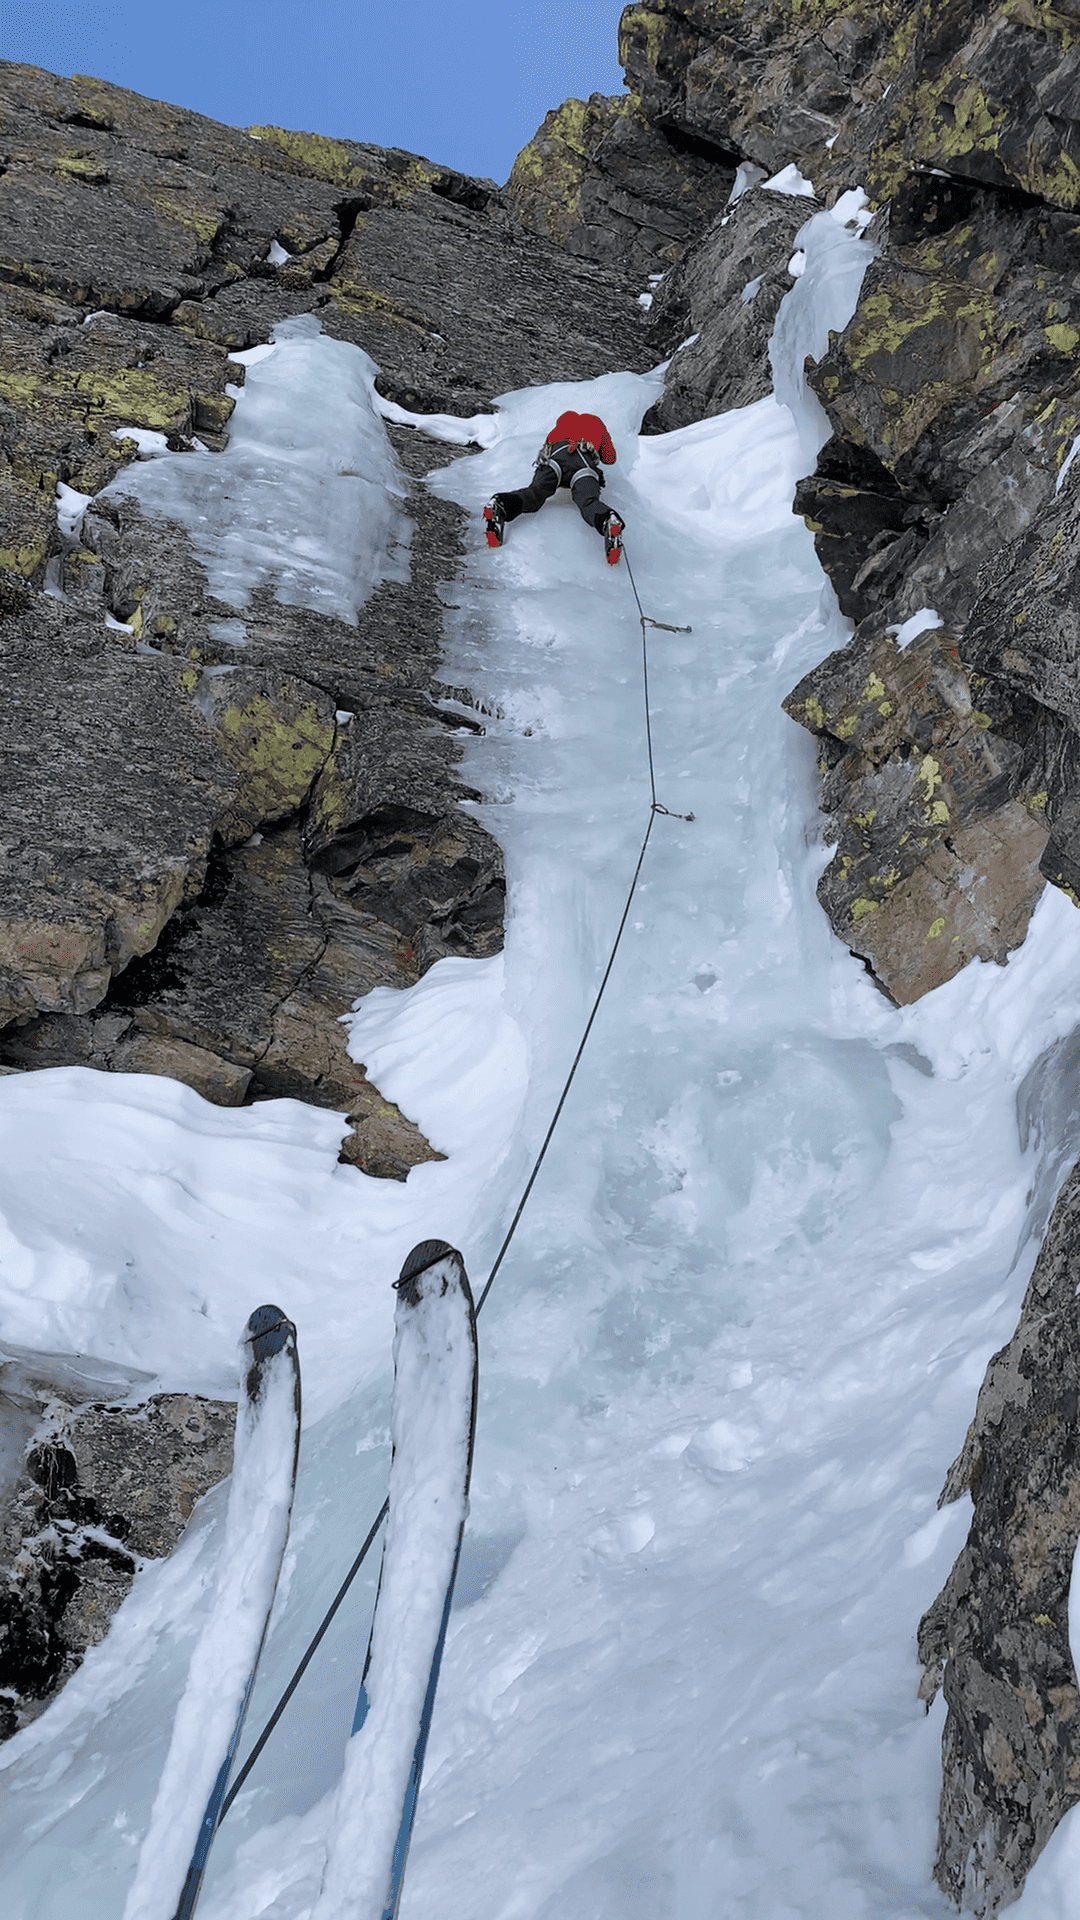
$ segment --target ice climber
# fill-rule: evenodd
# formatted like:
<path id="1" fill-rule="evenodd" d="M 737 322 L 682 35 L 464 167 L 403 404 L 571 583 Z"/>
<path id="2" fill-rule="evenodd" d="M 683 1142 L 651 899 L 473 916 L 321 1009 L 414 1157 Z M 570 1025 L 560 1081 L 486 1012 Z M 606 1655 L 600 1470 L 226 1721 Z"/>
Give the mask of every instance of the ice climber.
<path id="1" fill-rule="evenodd" d="M 605 478 L 600 463 L 610 466 L 616 462 L 616 451 L 603 421 L 596 415 L 562 412 L 538 455 L 531 483 L 522 489 L 494 494 L 484 510 L 488 545 L 494 548 L 503 544 L 505 525 L 523 513 L 536 513 L 560 487 L 567 487 L 583 519 L 604 536 L 607 563 L 615 566 L 621 557 L 624 523 L 615 511 L 602 503 L 601 492 Z"/>

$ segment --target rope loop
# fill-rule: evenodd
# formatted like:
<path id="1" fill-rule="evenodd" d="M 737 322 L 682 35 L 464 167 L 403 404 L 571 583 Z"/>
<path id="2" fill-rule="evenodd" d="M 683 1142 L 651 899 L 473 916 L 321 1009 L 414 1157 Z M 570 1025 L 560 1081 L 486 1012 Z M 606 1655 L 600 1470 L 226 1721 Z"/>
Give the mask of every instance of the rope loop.
<path id="1" fill-rule="evenodd" d="M 641 614 L 640 617 L 643 624 L 660 631 L 676 634 L 690 634 L 694 631 L 691 625 L 683 626 L 671 625 Z"/>

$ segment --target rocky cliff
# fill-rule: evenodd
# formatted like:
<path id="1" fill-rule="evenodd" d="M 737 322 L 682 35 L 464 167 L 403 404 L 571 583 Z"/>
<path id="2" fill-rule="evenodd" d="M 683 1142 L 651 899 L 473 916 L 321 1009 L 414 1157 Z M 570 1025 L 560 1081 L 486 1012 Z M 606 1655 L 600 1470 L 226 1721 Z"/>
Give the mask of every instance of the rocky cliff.
<path id="1" fill-rule="evenodd" d="M 455 731 L 469 716 L 467 692 L 439 682 L 440 582 L 452 574 L 460 520 L 422 487 L 433 444 L 395 430 L 413 528 L 409 579 L 387 580 L 345 619 L 288 609 L 265 588 L 244 614 L 250 643 L 226 705 L 213 687 L 229 619 L 183 529 L 144 514 L 114 478 L 140 451 L 129 429 L 161 433 L 183 459 L 223 447 L 240 369 L 227 359 L 299 313 L 373 356 L 380 392 L 413 412 L 480 413 L 501 389 L 672 358 L 651 426 L 661 431 L 757 398 L 770 387 L 768 344 L 804 221 L 854 187 L 869 196 L 871 258 L 853 316 L 806 372 L 824 419 L 820 454 L 795 495 L 852 635 L 789 694 L 788 712 L 818 739 L 830 860 L 819 894 L 835 930 L 896 1003 L 917 999 L 975 957 L 1000 962 L 1019 941 L 1046 882 L 1080 896 L 1077 493 L 1080 488 L 1080 3 L 1039 0 L 643 0 L 624 9 L 619 41 L 629 95 L 564 104 L 523 151 L 505 190 L 405 154 L 268 127 L 236 131 L 96 83 L 8 68 L 0 204 L 0 475 L 5 525 L 0 570 L 13 778 L 3 800 L 6 889 L 0 916 L 0 1062 L 15 1072 L 63 1061 L 174 1074 L 225 1103 L 288 1091 L 351 1116 L 349 1154 L 370 1171 L 401 1176 L 428 1148 L 343 1055 L 335 1015 L 375 981 L 407 982 L 441 953 L 491 951 L 501 929 L 499 851 L 458 806 Z M 943 1678 L 948 1707 L 938 1880 L 977 1914 L 1006 1905 L 1080 1784 L 1065 1603 L 1080 1514 L 1072 1477 L 1077 1347 L 1070 1269 L 1076 1194 L 1070 1182 L 1052 1223 L 1015 1341 L 993 1364 L 969 1440 L 942 1496 L 975 1495 L 970 1543 L 921 1634 L 928 1697 Z M 56 520 L 57 483 L 95 497 L 75 536 Z M 813 197 L 780 192 L 774 175 L 794 164 Z"/>
<path id="2" fill-rule="evenodd" d="M 189 525 L 147 507 L 139 460 L 172 460 L 210 498 L 245 368 L 228 355 L 267 342 L 276 323 L 311 315 L 310 330 L 363 347 L 380 368 L 379 391 L 405 408 L 475 416 L 509 387 L 652 363 L 634 280 L 526 230 L 499 189 L 411 155 L 267 127 L 238 131 L 100 83 L 0 67 L 0 638 L 4 775 L 0 793 L 0 1073 L 68 1065 L 173 1076 L 223 1106 L 286 1094 L 342 1113 L 342 1156 L 373 1176 L 401 1179 L 433 1150 L 348 1056 L 340 1017 L 371 985 L 407 985 L 443 954 L 488 954 L 500 946 L 504 890 L 500 849 L 461 804 L 460 739 L 483 724 L 465 690 L 441 682 L 442 585 L 454 577 L 463 517 L 422 485 L 446 449 L 393 426 L 402 508 L 381 582 L 333 612 L 312 611 L 265 581 L 238 605 L 218 596 Z M 38 1710 L 102 1631 L 142 1556 L 170 1549 L 194 1499 L 227 1470 L 230 1408 L 141 1398 L 149 1383 L 110 1382 L 89 1405 L 70 1367 L 41 1355 L 0 1370 L 0 1411 L 24 1464 L 5 1494 L 0 1660 L 1 1735 Z M 169 1521 L 149 1527 L 148 1485 L 162 1487 Z"/>
<path id="3" fill-rule="evenodd" d="M 503 884 L 499 848 L 458 805 L 457 742 L 468 719 L 439 681 L 440 581 L 453 573 L 460 517 L 408 478 L 436 457 L 396 432 L 412 528 L 409 578 L 388 579 L 344 618 L 297 609 L 263 588 L 246 609 L 243 656 L 186 529 L 144 510 L 119 477 L 155 433 L 180 454 L 220 449 L 244 370 L 227 355 L 264 341 L 283 317 L 314 313 L 324 334 L 363 346 L 381 368 L 381 391 L 408 407 L 474 414 L 506 387 L 647 358 L 637 306 L 623 280 L 526 235 L 495 189 L 409 156 L 262 127 L 243 133 L 95 82 L 4 69 L 4 165 L 0 183 L 0 420 L 5 678 L 4 908 L 0 938 L 0 1063 L 17 1070 L 66 1062 L 174 1075 L 220 1104 L 285 1093 L 343 1111 L 353 1124 L 344 1152 L 370 1172 L 400 1177 L 430 1150 L 347 1058 L 338 1014 L 377 981 L 406 984 L 442 953 L 488 953 L 500 940 Z M 95 499 L 76 524 L 57 524 L 57 484 Z M 557 271 L 564 291 L 557 317 L 548 292 Z"/>

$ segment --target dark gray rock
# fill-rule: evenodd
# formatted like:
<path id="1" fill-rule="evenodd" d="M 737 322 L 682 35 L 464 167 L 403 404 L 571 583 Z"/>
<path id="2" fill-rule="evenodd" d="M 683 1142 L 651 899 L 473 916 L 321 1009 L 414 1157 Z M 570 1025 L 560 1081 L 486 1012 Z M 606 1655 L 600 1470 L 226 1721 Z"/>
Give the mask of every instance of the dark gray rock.
<path id="1" fill-rule="evenodd" d="M 968 619 L 979 569 L 1005 541 L 1020 535 L 1047 498 L 1080 422 L 1075 356 L 1080 337 L 1080 307 L 1074 294 L 1080 262 L 1080 220 L 1074 215 L 936 176 L 917 176 L 899 190 L 875 233 L 885 252 L 868 269 L 855 315 L 808 376 L 834 431 L 813 480 L 800 489 L 799 507 L 815 525 L 819 555 L 834 579 L 843 608 L 858 620 L 871 611 L 899 619 L 927 604 L 955 624 Z"/>
<path id="2" fill-rule="evenodd" d="M 80 1664 L 87 1648 L 103 1640 L 112 1614 L 126 1595 L 142 1562 L 171 1552 L 200 1497 L 231 1472 L 235 1405 L 184 1394 L 145 1395 L 145 1376 L 85 1356 L 44 1354 L 0 1345 L 0 1568 L 5 1576 L 0 1601 L 0 1740 L 36 1718 Z"/>
<path id="3" fill-rule="evenodd" d="M 1042 862 L 1045 874 L 1080 903 L 1080 608 L 1080 550 L 1076 522 L 1080 473 L 1073 463 L 1058 492 L 1049 492 L 1042 510 L 1019 539 L 999 549 L 979 576 L 979 590 L 962 643 L 964 656 L 974 669 L 1009 690 L 1015 703 L 1031 703 L 1049 719 L 1042 777 L 1051 836 Z"/>
<path id="4" fill-rule="evenodd" d="M 728 199 L 736 169 L 729 163 L 704 154 L 651 122 L 634 96 L 592 95 L 587 102 L 571 99 L 547 115 L 539 131 L 518 156 L 506 188 L 507 199 L 525 226 L 571 252 L 639 277 L 642 290 L 647 276 L 670 269 Z"/>
<path id="5" fill-rule="evenodd" d="M 461 721 L 436 702 L 442 611 L 438 588 L 460 551 L 460 512 L 417 488 L 410 579 L 385 582 L 359 611 L 357 626 L 281 604 L 264 588 L 245 617 L 248 642 L 241 655 L 213 635 L 233 609 L 214 601 L 182 528 L 143 513 L 135 499 L 109 494 L 85 517 L 84 540 L 100 547 L 99 608 L 126 618 L 151 641 L 94 627 L 85 608 L 83 637 L 92 665 L 76 689 L 67 653 L 25 647 L 23 618 L 5 627 L 27 688 L 8 716 L 27 776 L 19 857 L 36 914 L 28 933 L 56 963 L 43 980 L 22 966 L 15 1022 L 0 1034 L 0 1062 L 24 1069 L 76 1062 L 102 1070 L 160 1072 L 182 1079 L 219 1105 L 284 1094 L 340 1111 L 350 1119 L 342 1155 L 368 1172 L 401 1179 L 433 1150 L 347 1055 L 340 1015 L 371 985 L 410 985 L 437 957 L 498 950 L 504 898 L 501 856 L 489 835 L 457 805 Z M 142 842 L 127 822 L 124 842 L 145 884 L 160 815 L 175 836 L 193 804 L 203 825 L 197 854 L 162 898 L 149 938 L 111 963 L 108 942 L 130 883 L 111 852 L 117 831 L 114 801 L 125 790 L 113 763 L 118 752 L 148 813 Z M 96 971 L 58 980 L 56 955 L 69 952 L 52 929 L 70 877 L 39 797 L 40 769 L 63 753 L 62 814 L 74 832 L 83 913 L 100 950 Z M 56 718 L 74 689 L 89 743 L 70 759 Z M 427 468 L 440 450 L 408 430 L 395 430 L 403 461 Z M 112 893 L 85 901 L 89 849 L 112 877 Z M 173 786 L 165 744 L 178 728 L 193 744 Z M 50 633 L 70 632 L 72 608 L 43 596 Z M 57 875 L 53 894 L 39 890 L 35 877 L 49 856 Z M 58 676 L 56 702 L 40 701 L 50 675 Z M 151 751 L 163 779 L 148 778 Z M 213 674 L 224 654 L 231 672 Z"/>
<path id="6" fill-rule="evenodd" d="M 910 7 L 841 5 L 819 0 L 794 8 L 769 0 L 744 0 L 740 6 L 718 8 L 705 0 L 639 0 L 624 10 L 619 26 L 619 50 L 628 85 L 650 120 L 722 158 L 750 159 L 771 175 L 793 160 L 816 180 L 829 163 L 831 147 L 862 96 L 879 50 L 888 45 L 897 16 L 910 14 Z"/>
<path id="7" fill-rule="evenodd" d="M 215 827 L 238 793 L 236 776 L 215 744 L 207 722 L 184 688 L 180 664 L 165 656 L 138 654 L 130 644 L 116 645 L 104 627 L 47 596 L 38 596 L 31 610 L 0 626 L 0 650 L 6 695 L 0 717 L 6 766 L 2 826 L 4 893 L 0 940 L 0 1020 L 24 1020 L 42 1012 L 83 1012 L 102 1001 L 112 975 L 149 950 L 184 898 L 201 888 Z"/>
<path id="8" fill-rule="evenodd" d="M 113 426 L 151 426 L 182 451 L 195 431 L 212 447 L 234 404 L 223 389 L 244 376 L 195 320 L 214 296 L 247 286 L 260 339 L 284 310 L 310 304 L 356 229 L 361 199 L 394 214 L 415 193 L 458 247 L 458 206 L 480 223 L 493 195 L 407 157 L 265 133 L 259 140 L 119 91 L 8 67 L 6 109 L 19 164 L 5 177 L 3 295 L 14 323 L 5 340 L 9 498 L 26 523 L 8 562 L 37 579 L 50 555 L 63 600 L 8 587 L 5 827 L 6 892 L 0 938 L 0 1057 L 9 1069 L 78 1061 L 104 1070 L 168 1072 L 224 1105 L 284 1090 L 350 1115 L 344 1157 L 398 1179 L 432 1150 L 346 1056 L 339 1016 L 366 987 L 388 979 L 404 985 L 444 952 L 489 951 L 501 938 L 502 877 L 498 850 L 471 818 L 460 814 L 448 874 L 428 845 L 455 817 L 458 724 L 436 702 L 442 579 L 454 571 L 461 514 L 416 487 L 412 581 L 377 592 L 358 629 L 256 595 L 242 661 L 217 636 L 234 610 L 214 600 L 183 529 L 145 515 L 131 496 L 103 493 L 83 521 L 81 542 L 59 542 L 52 496 L 59 478 L 94 495 L 136 451 Z M 408 907 L 381 921 L 373 907 L 392 898 L 384 874 L 330 885 L 302 864 L 295 826 L 337 742 L 385 771 L 366 812 L 409 804 L 422 820 L 424 879 L 414 887 L 396 860 Z M 245 851 L 250 834 L 293 822 L 282 843 Z M 274 237 L 295 254 L 279 274 L 265 259 Z M 401 434 L 403 454 L 422 472 L 441 452 L 414 459 L 417 435 Z M 424 219 L 414 219 L 413 271 L 424 251 Z M 341 331 L 362 335 L 368 322 L 350 309 Z"/>
<path id="9" fill-rule="evenodd" d="M 948 1711 L 943 1742 L 943 1787 L 935 1877 L 948 1895 L 977 1916 L 993 1914 L 1019 1896 L 1028 1870 L 1065 1812 L 1080 1799 L 1080 1692 L 1069 1646 L 1068 1603 L 1072 1563 L 1080 1530 L 1080 1452 L 1077 1420 L 1080 1356 L 1076 1335 L 1076 1274 L 1080 1235 L 1080 1168 L 1074 1168 L 1060 1193 L 1012 1341 L 991 1360 L 963 1451 L 950 1471 L 941 1501 L 971 1493 L 975 1508 L 967 1543 L 919 1630 L 923 1698 L 929 1702 L 943 1684 Z"/>
<path id="10" fill-rule="evenodd" d="M 788 269 L 796 233 L 819 207 L 813 200 L 755 187 L 742 193 L 728 212 L 720 214 L 660 284 L 649 317 L 659 339 L 676 347 L 667 371 L 663 396 L 649 412 L 647 427 L 662 433 L 761 399 L 773 388 L 768 347 L 780 302 L 795 282 Z"/>
<path id="11" fill-rule="evenodd" d="M 852 642 L 809 673 L 784 703 L 786 711 L 815 734 L 822 746 L 822 804 L 837 851 L 818 883 L 818 895 L 837 933 L 866 963 L 892 1001 L 906 1005 L 951 977 L 973 958 L 1001 961 L 1021 941 L 1044 884 L 1038 863 L 1046 845 L 1045 794 L 1036 785 L 1042 767 L 1006 703 L 993 707 L 994 689 L 965 672 L 953 632 L 940 628 L 913 639 L 903 650 L 869 621 Z"/>

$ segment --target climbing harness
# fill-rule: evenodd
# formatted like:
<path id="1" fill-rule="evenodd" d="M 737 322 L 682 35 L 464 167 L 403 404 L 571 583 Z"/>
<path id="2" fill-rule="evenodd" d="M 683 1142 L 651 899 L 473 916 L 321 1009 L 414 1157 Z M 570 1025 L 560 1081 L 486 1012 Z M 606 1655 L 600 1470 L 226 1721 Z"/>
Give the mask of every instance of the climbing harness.
<path id="1" fill-rule="evenodd" d="M 560 1118 L 604 996 L 630 912 L 654 824 L 657 814 L 693 823 L 694 813 L 679 814 L 657 800 L 649 704 L 648 654 L 647 628 L 675 634 L 691 634 L 692 626 L 673 626 L 645 615 L 625 548 L 627 570 L 637 607 L 642 637 L 642 678 L 650 792 L 649 817 L 617 931 L 588 1019 L 543 1141 L 534 1162 L 516 1210 L 474 1309 L 478 1317 L 495 1281 L 532 1192 Z M 223 1802 L 218 1824 L 224 1819 L 261 1754 L 353 1582 L 390 1510 L 386 1499 L 374 1521 L 356 1557 L 324 1617 Z"/>

